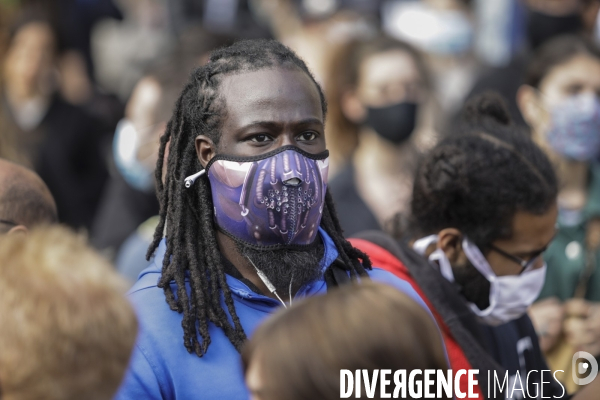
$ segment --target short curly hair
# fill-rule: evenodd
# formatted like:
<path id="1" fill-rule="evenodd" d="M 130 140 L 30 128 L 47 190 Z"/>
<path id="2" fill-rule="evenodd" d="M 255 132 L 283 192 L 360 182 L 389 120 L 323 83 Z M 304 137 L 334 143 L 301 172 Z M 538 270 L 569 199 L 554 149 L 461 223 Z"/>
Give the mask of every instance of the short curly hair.
<path id="1" fill-rule="evenodd" d="M 410 227 L 412 234 L 422 236 L 438 232 L 446 227 L 455 227 L 482 248 L 500 238 L 511 237 L 511 222 L 516 212 L 521 211 L 542 215 L 555 203 L 558 191 L 556 176 L 548 157 L 531 139 L 527 133 L 514 126 L 500 96 L 488 92 L 474 98 L 467 103 L 463 112 L 463 121 L 456 133 L 443 140 L 427 155 L 418 169 L 414 183 Z"/>

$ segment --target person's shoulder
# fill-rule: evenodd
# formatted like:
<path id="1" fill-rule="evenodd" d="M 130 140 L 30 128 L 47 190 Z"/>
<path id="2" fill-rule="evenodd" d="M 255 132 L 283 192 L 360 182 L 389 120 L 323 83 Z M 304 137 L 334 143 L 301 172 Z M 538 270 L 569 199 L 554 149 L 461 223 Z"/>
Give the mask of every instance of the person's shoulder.
<path id="1" fill-rule="evenodd" d="M 164 289 L 157 286 L 162 275 L 162 263 L 165 247 L 164 240 L 159 246 L 154 255 L 150 260 L 149 264 L 139 275 L 137 280 L 129 290 L 127 295 L 136 310 L 139 320 L 142 325 L 153 325 L 153 321 L 157 321 L 176 318 L 180 314 L 172 310 L 167 302 Z M 170 282 L 174 293 L 177 289 L 173 286 L 174 282 Z M 186 288 L 189 281 L 185 278 Z"/>
<path id="2" fill-rule="evenodd" d="M 134 303 L 141 299 L 147 299 L 157 297 L 164 297 L 164 290 L 158 287 L 156 282 L 154 283 L 142 282 L 141 283 L 139 279 L 129 290 L 127 293 L 127 297 Z"/>
<path id="3" fill-rule="evenodd" d="M 429 309 L 419 294 L 415 290 L 411 284 L 411 283 L 406 280 L 402 279 L 391 272 L 377 267 L 373 267 L 368 273 L 369 277 L 374 281 L 390 285 L 396 288 L 410 297 L 422 306 L 429 311 Z"/>
<path id="4" fill-rule="evenodd" d="M 368 255 L 373 265 L 381 269 L 388 271 L 402 278 L 408 277 L 408 271 L 403 261 L 396 255 L 391 253 L 389 248 L 397 245 L 394 239 L 379 231 L 368 231 L 359 233 L 360 236 L 348 239 L 351 244 Z M 375 243 L 377 242 L 369 239 L 374 235 L 378 239 L 384 239 L 386 243 Z"/>
<path id="5" fill-rule="evenodd" d="M 158 289 L 158 285 L 162 272 L 162 257 L 157 258 L 155 254 L 146 265 L 139 273 L 135 282 L 126 295 L 133 298 L 138 297 L 138 293 L 148 291 L 153 293 L 153 289 Z"/>
<path id="6" fill-rule="evenodd" d="M 370 278 L 375 281 L 392 285 L 397 287 L 401 289 L 408 288 L 413 289 L 409 282 L 405 280 L 400 278 L 391 272 L 387 270 L 381 268 L 375 265 L 371 270 L 367 271 Z"/>
<path id="7" fill-rule="evenodd" d="M 153 271 L 154 267 L 153 263 L 140 273 L 137 280 L 129 290 L 127 293 L 128 297 L 135 298 L 146 295 L 149 293 L 153 294 L 157 291 L 162 292 L 162 289 L 158 288 L 158 281 L 161 275 L 159 271 Z"/>
<path id="8" fill-rule="evenodd" d="M 141 326 L 152 331 L 156 328 L 163 325 L 166 320 L 171 321 L 177 326 L 179 322 L 175 320 L 182 318 L 180 314 L 172 310 L 166 300 L 164 289 L 157 286 L 159 280 L 161 275 L 160 272 L 152 271 L 152 265 L 141 273 L 137 281 L 127 293 L 128 298 L 135 308 Z"/>

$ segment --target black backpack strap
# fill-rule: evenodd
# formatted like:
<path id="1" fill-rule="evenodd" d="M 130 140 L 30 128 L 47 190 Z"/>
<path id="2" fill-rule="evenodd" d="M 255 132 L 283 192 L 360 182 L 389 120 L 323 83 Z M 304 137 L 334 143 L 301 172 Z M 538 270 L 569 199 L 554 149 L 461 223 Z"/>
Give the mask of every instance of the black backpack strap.
<path id="1" fill-rule="evenodd" d="M 352 280 L 349 275 L 350 268 L 346 268 L 345 264 L 339 256 L 326 271 L 324 275 L 328 290 L 341 285 L 350 283 Z M 388 247 L 391 243 L 395 243 L 395 240 L 380 231 L 373 230 L 369 231 L 363 231 L 369 236 L 365 237 L 355 235 L 352 237 L 370 241 L 382 247 L 387 248 L 385 244 L 380 244 L 377 239 L 388 240 L 392 242 L 387 243 Z"/>
<path id="2" fill-rule="evenodd" d="M 368 241 L 388 251 L 405 265 L 410 274 L 441 317 L 460 346 L 472 367 L 480 369 L 478 377 L 480 386 L 483 392 L 487 385 L 487 371 L 497 371 L 499 376 L 504 376 L 505 369 L 496 362 L 486 349 L 483 337 L 475 317 L 459 294 L 457 288 L 440 275 L 438 270 L 431 265 L 427 259 L 418 254 L 405 242 L 400 242 L 380 231 L 365 231 L 352 236 L 353 237 Z M 504 394 L 499 394 L 499 398 L 504 399 Z M 482 394 L 486 398 L 487 393 Z"/>
<path id="3" fill-rule="evenodd" d="M 364 240 L 372 243 L 386 250 L 394 255 L 399 258 L 396 253 L 400 244 L 397 240 L 382 231 L 378 230 L 366 230 L 357 233 L 352 236 L 354 238 Z M 401 258 L 400 261 L 404 261 Z"/>

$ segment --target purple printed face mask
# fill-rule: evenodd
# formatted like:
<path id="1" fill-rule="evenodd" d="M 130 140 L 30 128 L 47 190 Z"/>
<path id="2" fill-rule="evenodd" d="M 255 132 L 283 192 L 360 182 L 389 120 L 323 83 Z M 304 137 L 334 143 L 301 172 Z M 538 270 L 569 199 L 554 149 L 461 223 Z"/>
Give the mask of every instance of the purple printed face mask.
<path id="1" fill-rule="evenodd" d="M 328 150 L 316 155 L 305 152 L 294 146 L 284 146 L 272 152 L 255 157 L 215 156 L 209 163 L 206 168 L 211 187 L 215 219 L 219 229 L 235 239 L 250 245 L 262 247 L 305 245 L 312 244 L 316 238 L 322 215 L 327 185 L 328 165 Z M 192 183 L 200 173 L 186 179 L 186 187 L 190 178 Z"/>

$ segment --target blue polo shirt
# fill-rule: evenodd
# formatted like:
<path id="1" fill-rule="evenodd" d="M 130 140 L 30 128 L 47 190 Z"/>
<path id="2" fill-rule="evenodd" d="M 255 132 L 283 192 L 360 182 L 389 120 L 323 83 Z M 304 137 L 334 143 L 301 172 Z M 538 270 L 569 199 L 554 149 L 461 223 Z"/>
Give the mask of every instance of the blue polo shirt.
<path id="1" fill-rule="evenodd" d="M 172 311 L 166 302 L 163 290 L 156 286 L 161 275 L 162 263 L 167 245 L 163 239 L 149 267 L 141 273 L 139 279 L 130 291 L 129 296 L 136 309 L 140 324 L 140 330 L 127 373 L 116 398 L 120 400 L 182 399 L 247 400 L 249 396 L 244 381 L 239 354 L 221 329 L 209 323 L 211 342 L 207 352 L 202 358 L 187 352 L 183 344 L 182 314 Z M 231 291 L 236 311 L 246 334 L 250 336 L 262 321 L 282 305 L 277 301 L 254 292 L 246 284 L 228 275 L 226 279 Z M 408 295 L 427 309 L 426 305 L 408 283 L 381 269 L 374 268 L 368 273 L 372 280 L 392 285 Z M 324 230 L 319 230 L 325 249 L 321 264 L 323 270 L 329 267 L 338 256 L 338 252 L 332 240 Z M 326 293 L 326 282 L 322 279 L 306 285 L 299 290 L 294 299 Z M 222 307 L 226 308 L 222 299 Z"/>

